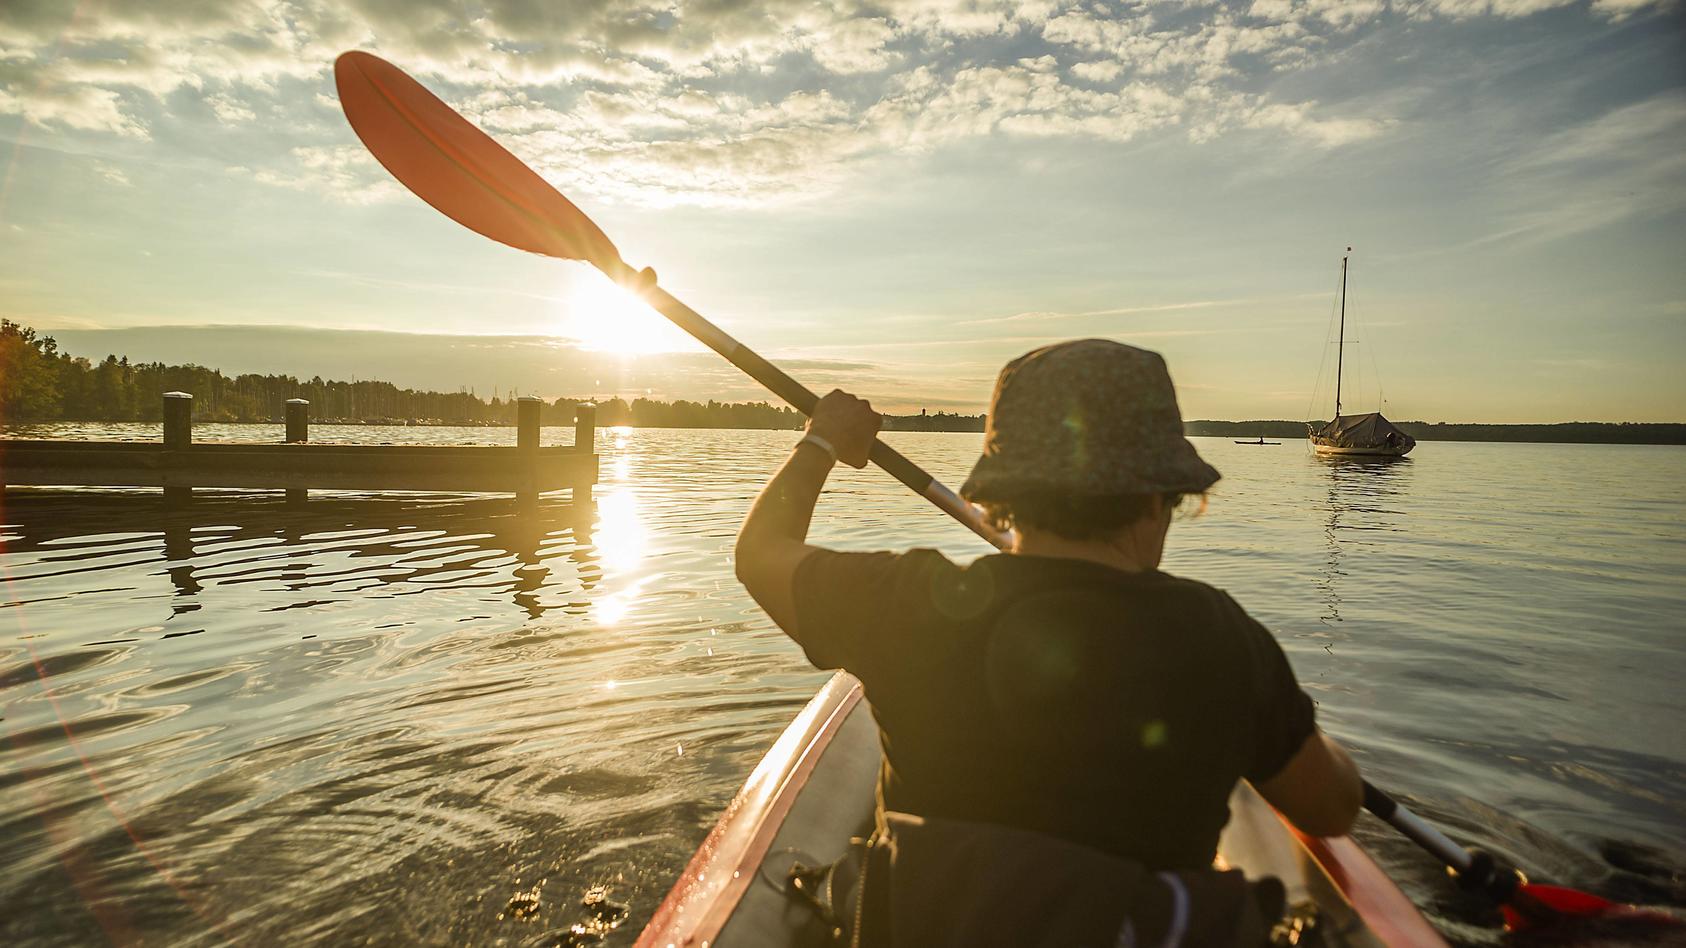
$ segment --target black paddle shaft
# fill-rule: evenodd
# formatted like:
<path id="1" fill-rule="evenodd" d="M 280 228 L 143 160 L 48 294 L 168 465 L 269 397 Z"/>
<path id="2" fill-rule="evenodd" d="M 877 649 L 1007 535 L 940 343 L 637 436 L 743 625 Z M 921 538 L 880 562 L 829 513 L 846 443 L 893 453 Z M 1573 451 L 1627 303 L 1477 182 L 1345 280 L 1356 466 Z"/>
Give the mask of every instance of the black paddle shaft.
<path id="1" fill-rule="evenodd" d="M 639 289 L 644 300 L 672 322 L 725 358 L 804 415 L 811 417 L 820 397 L 752 350 L 740 343 L 658 285 Z M 934 479 L 928 472 L 876 438 L 870 452 L 870 460 L 916 493 L 925 497 Z"/>

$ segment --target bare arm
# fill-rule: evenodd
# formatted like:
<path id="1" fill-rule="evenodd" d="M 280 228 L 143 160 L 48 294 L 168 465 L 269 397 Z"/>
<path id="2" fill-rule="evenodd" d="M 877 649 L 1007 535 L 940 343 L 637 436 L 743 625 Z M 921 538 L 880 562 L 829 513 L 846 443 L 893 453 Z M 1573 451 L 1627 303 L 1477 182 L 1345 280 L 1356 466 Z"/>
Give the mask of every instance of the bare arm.
<path id="1" fill-rule="evenodd" d="M 1260 793 L 1301 831 L 1314 836 L 1339 836 L 1349 832 L 1361 808 L 1363 796 L 1362 783 L 1357 768 L 1343 748 L 1320 730 L 1315 730 L 1276 775 L 1256 785 Z"/>
<path id="2" fill-rule="evenodd" d="M 815 504 L 834 463 L 829 453 L 812 443 L 801 443 L 760 493 L 741 529 L 735 546 L 736 574 L 750 594 L 787 634 L 797 635 L 793 587 L 797 566 L 814 548 L 805 542 Z M 864 466 L 881 420 L 868 403 L 836 390 L 819 401 L 808 430 L 833 444 L 841 461 L 857 468 Z"/>
<path id="3" fill-rule="evenodd" d="M 834 462 L 826 452 L 812 445 L 799 445 L 758 497 L 739 534 L 735 550 L 737 578 L 774 621 L 789 634 L 795 635 L 795 613 L 792 591 L 796 566 L 814 548 L 804 543 L 815 503 Z"/>

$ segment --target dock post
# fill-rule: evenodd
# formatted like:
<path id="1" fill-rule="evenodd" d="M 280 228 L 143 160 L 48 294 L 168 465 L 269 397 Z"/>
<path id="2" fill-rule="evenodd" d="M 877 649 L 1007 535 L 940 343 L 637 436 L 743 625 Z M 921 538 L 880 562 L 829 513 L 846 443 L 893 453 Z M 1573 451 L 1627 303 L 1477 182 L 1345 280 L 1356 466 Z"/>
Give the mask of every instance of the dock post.
<path id="1" fill-rule="evenodd" d="M 518 492 L 518 500 L 523 504 L 530 504 L 536 501 L 538 496 L 538 449 L 540 444 L 542 399 L 534 396 L 521 396 L 517 401 L 517 449 L 520 455 L 519 464 L 524 473 L 525 489 Z"/>
<path id="2" fill-rule="evenodd" d="M 192 394 L 178 391 L 163 393 L 162 400 L 163 444 L 166 451 L 188 451 L 192 446 Z M 191 486 L 164 486 L 164 499 L 167 506 L 174 506 L 184 504 L 191 500 Z"/>
<path id="3" fill-rule="evenodd" d="M 595 454 L 595 403 L 583 402 L 575 405 L 575 421 L 574 450 L 588 455 Z M 571 501 L 577 502 L 589 500 L 595 478 L 595 466 L 592 477 L 573 485 L 570 490 Z"/>
<path id="4" fill-rule="evenodd" d="M 285 434 L 284 439 L 286 443 L 308 442 L 309 407 L 310 403 L 307 399 L 293 398 L 285 402 Z"/>
<path id="5" fill-rule="evenodd" d="M 309 409 L 310 403 L 307 399 L 294 398 L 286 400 L 284 412 L 285 431 L 284 443 L 299 443 L 308 442 Z M 308 488 L 288 488 L 285 493 L 287 504 L 302 504 L 308 500 Z"/>
<path id="6" fill-rule="evenodd" d="M 595 413 L 596 405 L 588 402 L 575 405 L 575 431 L 574 446 L 575 450 L 587 453 L 593 453 L 595 448 Z"/>

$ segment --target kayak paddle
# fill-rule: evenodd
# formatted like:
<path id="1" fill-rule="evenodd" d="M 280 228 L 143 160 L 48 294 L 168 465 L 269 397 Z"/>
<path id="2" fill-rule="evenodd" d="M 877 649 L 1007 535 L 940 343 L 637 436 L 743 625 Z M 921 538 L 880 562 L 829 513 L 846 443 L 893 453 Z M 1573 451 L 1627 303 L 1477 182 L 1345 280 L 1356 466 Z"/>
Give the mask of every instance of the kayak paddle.
<path id="1" fill-rule="evenodd" d="M 1665 913 L 1649 911 L 1569 888 L 1530 883 L 1521 871 L 1500 861 L 1482 849 L 1466 849 L 1366 780 L 1363 784 L 1365 808 L 1440 860 L 1462 889 L 1484 895 L 1499 905 L 1508 930 L 1519 930 L 1572 918 L 1609 919 L 1679 926 L 1682 921 Z"/>
<path id="2" fill-rule="evenodd" d="M 365 51 L 343 53 L 335 63 L 335 81 L 346 118 L 370 152 L 406 187 L 444 214 L 480 234 L 518 249 L 558 258 L 588 262 L 805 415 L 811 415 L 818 396 L 658 286 L 653 269 L 638 270 L 624 262 L 612 242 L 587 215 L 521 161 L 396 66 Z M 870 454 L 871 461 L 999 549 L 1009 548 L 1011 539 L 986 524 L 979 510 L 883 442 L 875 441 Z"/>

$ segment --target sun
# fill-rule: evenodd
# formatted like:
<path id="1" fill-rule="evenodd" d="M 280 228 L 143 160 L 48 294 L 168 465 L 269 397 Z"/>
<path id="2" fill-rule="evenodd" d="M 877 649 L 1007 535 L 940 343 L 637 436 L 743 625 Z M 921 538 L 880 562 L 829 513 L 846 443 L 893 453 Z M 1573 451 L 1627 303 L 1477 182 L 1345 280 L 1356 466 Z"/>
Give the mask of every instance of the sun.
<path id="1" fill-rule="evenodd" d="M 562 301 L 562 334 L 577 340 L 588 351 L 634 356 L 696 349 L 697 344 L 652 309 L 648 304 L 595 270 L 575 274 Z"/>

